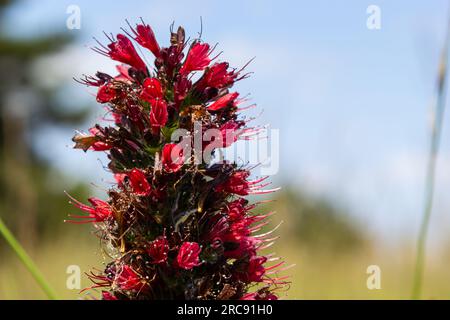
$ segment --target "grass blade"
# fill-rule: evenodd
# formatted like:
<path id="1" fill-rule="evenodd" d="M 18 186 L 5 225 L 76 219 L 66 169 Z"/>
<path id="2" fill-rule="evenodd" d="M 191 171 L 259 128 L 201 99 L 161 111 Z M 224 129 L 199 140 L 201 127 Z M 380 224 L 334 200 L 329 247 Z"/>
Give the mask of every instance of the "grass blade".
<path id="1" fill-rule="evenodd" d="M 420 299 L 422 292 L 423 275 L 425 267 L 426 247 L 426 243 L 429 226 L 433 205 L 436 163 L 439 151 L 439 144 L 441 135 L 446 101 L 447 67 L 448 53 L 450 42 L 450 13 L 449 15 L 445 43 L 442 52 L 439 67 L 439 72 L 437 81 L 436 96 L 434 100 L 431 131 L 431 140 L 426 175 L 426 179 L 424 195 L 425 202 L 424 206 L 423 215 L 417 242 L 417 250 L 412 295 L 412 299 Z"/>
<path id="2" fill-rule="evenodd" d="M 28 270 L 38 284 L 48 297 L 49 299 L 56 300 L 57 298 L 53 290 L 43 276 L 33 261 L 29 256 L 4 223 L 0 217 L 0 234 L 2 235 L 23 264 Z"/>

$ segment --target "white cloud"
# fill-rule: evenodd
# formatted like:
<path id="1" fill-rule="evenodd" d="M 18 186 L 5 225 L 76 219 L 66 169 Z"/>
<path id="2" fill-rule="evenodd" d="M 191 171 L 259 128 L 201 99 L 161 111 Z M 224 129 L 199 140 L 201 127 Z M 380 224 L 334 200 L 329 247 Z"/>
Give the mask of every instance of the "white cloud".
<path id="1" fill-rule="evenodd" d="M 93 51 L 88 46 L 81 46 L 78 44 L 73 44 L 56 53 L 41 58 L 36 62 L 34 71 L 41 84 L 53 87 L 61 84 L 61 82 L 70 80 L 74 77 L 80 77 L 84 74 L 89 75 L 93 75 L 98 71 L 102 71 L 107 73 L 116 74 L 115 67 L 117 63 Z"/>

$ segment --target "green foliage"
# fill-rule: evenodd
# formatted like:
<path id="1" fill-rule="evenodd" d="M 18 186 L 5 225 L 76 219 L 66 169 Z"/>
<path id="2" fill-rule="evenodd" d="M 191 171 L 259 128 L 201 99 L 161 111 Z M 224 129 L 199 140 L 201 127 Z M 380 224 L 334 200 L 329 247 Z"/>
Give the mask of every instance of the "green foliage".
<path id="1" fill-rule="evenodd" d="M 363 248 L 368 242 L 367 237 L 362 232 L 360 227 L 355 223 L 354 218 L 331 202 L 326 200 L 310 196 L 303 193 L 299 189 L 288 188 L 281 192 L 273 206 L 275 210 L 283 211 L 279 214 L 283 217 L 285 223 L 283 236 L 287 234 L 297 240 L 302 247 L 312 250 L 343 253 L 352 251 Z"/>
<path id="2" fill-rule="evenodd" d="M 41 57 L 59 51 L 74 39 L 70 34 L 59 32 L 31 38 L 17 38 L 0 30 L 0 67 L 3 71 L 0 75 L 0 164 L 0 202 L 1 216 L 20 240 L 31 244 L 47 231 L 53 232 L 61 227 L 68 210 L 67 198 L 63 192 L 67 185 L 54 185 L 59 181 L 68 181 L 66 177 L 41 156 L 48 150 L 40 150 L 35 147 L 35 137 L 41 132 L 53 127 L 68 125 L 75 127 L 87 117 L 87 108 L 70 109 L 57 96 L 58 91 L 65 83 L 59 84 L 58 88 L 43 88 L 31 71 L 34 63 Z M 77 197 L 87 194 L 87 185 L 78 185 L 66 191 Z M 0 3 L 0 17 L 6 10 L 15 5 L 16 1 L 2 1 Z M 12 94 L 19 95 L 18 99 L 11 99 Z M 41 77 L 50 77 L 52 74 L 42 74 Z"/>

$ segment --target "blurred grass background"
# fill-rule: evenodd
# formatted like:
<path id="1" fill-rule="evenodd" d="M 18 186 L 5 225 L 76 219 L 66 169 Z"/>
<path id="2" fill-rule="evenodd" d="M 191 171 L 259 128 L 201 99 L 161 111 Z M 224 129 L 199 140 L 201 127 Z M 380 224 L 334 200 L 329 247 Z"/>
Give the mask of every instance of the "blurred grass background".
<path id="1" fill-rule="evenodd" d="M 66 270 L 69 265 L 78 265 L 83 272 L 102 267 L 103 258 L 98 242 L 91 232 L 90 226 L 67 225 L 62 222 L 72 210 L 63 191 L 66 190 L 77 199 L 85 199 L 92 191 L 91 186 L 66 175 L 37 151 L 35 137 L 41 132 L 62 126 L 79 128 L 89 116 L 89 106 L 69 107 L 70 99 L 61 99 L 64 83 L 49 88 L 41 86 L 39 78 L 52 75 L 33 75 L 33 66 L 39 58 L 61 50 L 75 40 L 64 31 L 30 39 L 13 37 L 0 29 L 0 215 L 25 247 L 62 299 L 90 298 L 88 294 L 66 289 Z M 378 243 L 365 223 L 357 219 L 334 201 L 324 198 L 318 198 L 280 180 L 278 183 L 285 189 L 276 196 L 276 202 L 265 206 L 265 211 L 276 210 L 272 228 L 281 220 L 285 221 L 277 232 L 281 237 L 271 250 L 282 256 L 288 263 L 297 265 L 283 273 L 291 275 L 291 289 L 282 298 L 295 299 L 406 299 L 410 297 L 412 283 L 415 251 L 413 238 L 405 238 L 403 243 L 390 246 L 386 243 Z M 0 299 L 46 299 L 44 295 L 1 238 L 0 241 Z M 428 254 L 423 297 L 430 299 L 450 299 L 450 274 L 447 269 L 450 262 L 450 240 L 448 245 L 443 245 Z M 367 277 L 366 270 L 369 265 L 378 265 L 381 269 L 381 290 L 368 290 L 366 284 Z M 18 1 L 0 0 L 0 19 L 6 9 L 14 6 Z M 86 276 L 82 276 L 81 288 L 92 285 Z"/>
<path id="2" fill-rule="evenodd" d="M 292 283 L 288 292 L 280 292 L 283 299 L 410 299 L 414 262 L 414 248 L 407 241 L 402 247 L 390 248 L 377 246 L 360 225 L 355 225 L 341 209 L 336 209 L 327 201 L 309 196 L 295 196 L 289 191 L 283 191 L 270 206 L 265 205 L 267 210 L 271 206 L 278 208 L 272 227 L 281 219 L 285 222 L 277 231 L 281 237 L 273 248 L 267 249 L 267 252 L 276 252 L 289 264 L 296 263 L 294 267 L 283 272 L 291 277 Z M 103 267 L 104 258 L 94 235 L 89 236 L 90 226 L 69 225 L 52 238 L 44 240 L 30 253 L 60 297 L 64 299 L 82 299 L 99 296 L 96 290 L 79 294 L 79 290 L 69 290 L 66 286 L 67 277 L 66 270 L 69 265 L 78 265 L 83 272 Z M 9 250 L 2 246 L 0 262 L 0 299 L 46 299 L 45 295 L 39 289 L 31 277 Z M 441 252 L 435 252 L 428 261 L 423 298 L 428 299 L 450 299 L 450 275 L 448 271 L 450 260 L 450 251 L 445 250 Z M 369 290 L 366 285 L 368 275 L 365 270 L 371 265 L 378 265 L 381 269 L 381 290 Z M 82 275 L 81 288 L 92 285 L 86 276 Z"/>

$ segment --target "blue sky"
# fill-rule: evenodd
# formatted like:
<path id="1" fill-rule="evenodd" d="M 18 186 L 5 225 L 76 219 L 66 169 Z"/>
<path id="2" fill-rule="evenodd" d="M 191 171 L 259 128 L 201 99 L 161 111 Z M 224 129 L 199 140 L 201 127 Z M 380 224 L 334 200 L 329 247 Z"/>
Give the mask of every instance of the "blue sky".
<path id="1" fill-rule="evenodd" d="M 118 33 L 126 18 L 133 22 L 142 16 L 154 29 L 160 42 L 166 44 L 170 22 L 181 23 L 192 37 L 200 30 L 200 15 L 203 20 L 203 39 L 218 44 L 222 59 L 231 61 L 232 65 L 241 66 L 255 56 L 248 70 L 254 72 L 252 77 L 238 84 L 237 89 L 244 94 L 251 93 L 252 100 L 265 112 L 257 121 L 281 130 L 281 170 L 273 179 L 276 183 L 297 185 L 312 193 L 332 198 L 348 209 L 375 232 L 383 237 L 416 232 L 422 207 L 422 194 L 428 135 L 429 105 L 432 98 L 439 54 L 444 36 L 448 2 L 444 0 L 424 1 L 236 1 L 57 1 L 24 1 L 13 9 L 2 23 L 10 32 L 25 37 L 57 30 L 65 31 L 67 5 L 75 4 L 81 8 L 81 29 L 70 31 L 77 34 L 77 42 L 60 54 L 44 59 L 36 70 L 49 70 L 48 85 L 61 80 L 70 81 L 64 95 L 73 101 L 94 101 L 90 91 L 70 82 L 71 77 L 100 70 L 112 70 L 113 64 L 88 49 L 94 44 L 92 37 L 102 38 L 102 31 Z M 56 146 L 47 152 L 57 166 L 74 174 L 92 178 L 97 183 L 107 175 L 99 170 L 98 155 L 84 155 L 69 148 L 73 128 L 61 128 L 42 134 Z M 433 234 L 444 236 L 450 227 L 450 200 L 446 195 L 450 182 L 450 124 L 446 118 L 438 167 L 436 205 L 433 220 Z M 371 3 L 381 8 L 381 30 L 370 30 L 366 28 L 367 8 Z M 96 116 L 103 114 L 99 107 Z"/>

